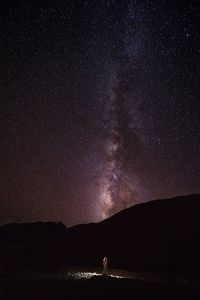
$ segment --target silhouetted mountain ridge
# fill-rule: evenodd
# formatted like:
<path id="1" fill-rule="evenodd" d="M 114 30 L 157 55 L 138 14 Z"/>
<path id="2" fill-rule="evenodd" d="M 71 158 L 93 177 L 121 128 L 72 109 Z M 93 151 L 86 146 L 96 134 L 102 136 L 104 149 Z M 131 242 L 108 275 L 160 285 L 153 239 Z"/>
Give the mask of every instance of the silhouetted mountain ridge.
<path id="1" fill-rule="evenodd" d="M 99 223 L 77 225 L 71 228 L 66 228 L 62 223 L 40 222 L 33 224 L 12 224 L 6 225 L 0 228 L 0 249 L 0 263 L 7 265 L 29 266 L 34 267 L 40 266 L 83 265 L 98 266 L 101 262 L 101 258 L 106 255 L 112 267 L 144 271 L 152 271 L 170 273 L 198 273 L 200 268 L 200 195 L 190 195 L 169 199 L 156 200 L 128 208 L 105 220 Z"/>
<path id="2" fill-rule="evenodd" d="M 61 222 L 35 222 L 33 223 L 14 223 L 6 224 L 0 227 L 0 231 L 5 230 L 26 230 L 24 229 L 33 230 L 55 230 L 66 229 L 65 225 Z"/>

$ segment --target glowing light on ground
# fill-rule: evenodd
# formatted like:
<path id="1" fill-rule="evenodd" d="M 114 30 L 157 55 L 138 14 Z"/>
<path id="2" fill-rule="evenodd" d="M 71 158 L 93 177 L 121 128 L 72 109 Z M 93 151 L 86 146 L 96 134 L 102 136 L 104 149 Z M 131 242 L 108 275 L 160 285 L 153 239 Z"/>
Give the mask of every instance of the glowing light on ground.
<path id="1" fill-rule="evenodd" d="M 83 278 L 90 279 L 91 277 L 98 276 L 105 276 L 102 273 L 92 272 L 69 272 L 68 271 L 67 276 L 75 279 L 79 279 Z M 110 274 L 106 275 L 106 276 L 116 278 L 129 278 L 127 277 L 121 276 Z"/>

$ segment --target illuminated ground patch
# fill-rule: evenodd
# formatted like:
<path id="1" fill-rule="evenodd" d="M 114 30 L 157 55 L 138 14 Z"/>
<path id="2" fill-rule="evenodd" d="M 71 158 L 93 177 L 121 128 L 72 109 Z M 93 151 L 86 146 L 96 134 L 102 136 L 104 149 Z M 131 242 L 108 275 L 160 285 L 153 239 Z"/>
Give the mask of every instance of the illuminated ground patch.
<path id="1" fill-rule="evenodd" d="M 93 272 L 67 272 L 67 276 L 75 279 L 79 279 L 84 278 L 88 279 L 95 276 L 105 276 L 101 273 Z M 106 275 L 109 277 L 120 278 L 127 278 L 129 277 L 114 275 L 110 274 Z"/>

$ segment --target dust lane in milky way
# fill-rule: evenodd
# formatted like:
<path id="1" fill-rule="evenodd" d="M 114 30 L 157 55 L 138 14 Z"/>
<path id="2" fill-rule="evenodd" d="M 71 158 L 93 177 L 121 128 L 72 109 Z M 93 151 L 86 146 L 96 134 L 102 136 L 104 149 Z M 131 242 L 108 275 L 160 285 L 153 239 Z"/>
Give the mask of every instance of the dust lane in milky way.
<path id="1" fill-rule="evenodd" d="M 25 0 L 19 1 L 11 0 L 1 13 L 2 48 L 1 46 L 2 68 L 7 72 L 1 73 L 3 113 L 4 126 L 1 127 L 1 181 L 0 220 L 1 224 L 10 222 L 55 221 L 62 221 L 68 226 L 75 224 L 101 220 L 126 207 L 152 199 L 199 192 L 200 164 L 199 160 L 200 146 L 200 109 L 199 94 L 200 78 L 199 19 L 200 9 L 198 1 L 147 1 L 97 0 L 79 1 L 51 1 L 46 2 Z"/>

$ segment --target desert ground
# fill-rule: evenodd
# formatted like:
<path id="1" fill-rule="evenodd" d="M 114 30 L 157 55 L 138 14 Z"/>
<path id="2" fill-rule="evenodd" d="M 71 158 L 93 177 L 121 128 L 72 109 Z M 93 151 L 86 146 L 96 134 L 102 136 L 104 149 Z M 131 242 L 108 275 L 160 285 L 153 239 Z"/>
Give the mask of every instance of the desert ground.
<path id="1" fill-rule="evenodd" d="M 101 268 L 87 268 L 76 267 L 72 268 L 62 268 L 52 271 L 14 270 L 10 270 L 1 274 L 0 287 L 0 300 L 53 300 L 76 299 L 126 299 L 141 300 L 146 299 L 150 300 L 189 299 L 200 299 L 200 281 L 183 277 L 169 278 L 161 276 L 157 274 L 131 272 L 120 270 L 109 270 L 106 276 L 102 274 Z"/>

